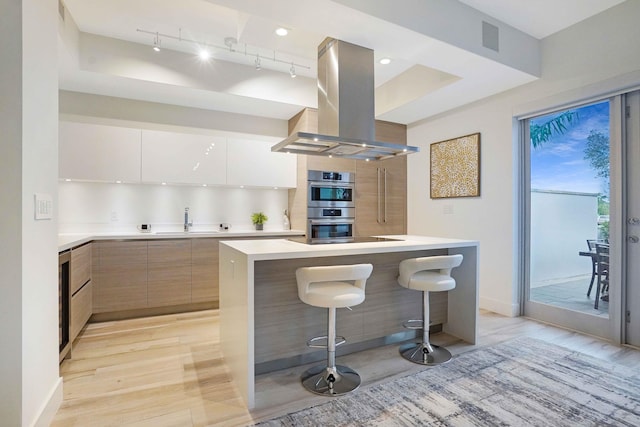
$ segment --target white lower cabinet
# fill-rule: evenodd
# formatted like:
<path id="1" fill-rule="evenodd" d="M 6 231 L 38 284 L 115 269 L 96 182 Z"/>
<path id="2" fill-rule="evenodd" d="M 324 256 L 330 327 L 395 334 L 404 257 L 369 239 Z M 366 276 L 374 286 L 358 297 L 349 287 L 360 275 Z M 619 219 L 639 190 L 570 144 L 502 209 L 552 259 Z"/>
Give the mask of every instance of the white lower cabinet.
<path id="1" fill-rule="evenodd" d="M 227 163 L 232 166 L 227 169 L 227 185 L 240 185 L 270 187 L 292 188 L 296 187 L 296 174 L 297 156 L 292 154 L 272 152 L 271 147 L 275 143 L 258 140 L 235 139 L 230 138 L 227 142 Z"/>
<path id="2" fill-rule="evenodd" d="M 226 138 L 202 135 L 161 131 L 142 130 L 142 181 L 148 183 L 162 183 L 226 185 L 227 162 L 226 151 Z"/>

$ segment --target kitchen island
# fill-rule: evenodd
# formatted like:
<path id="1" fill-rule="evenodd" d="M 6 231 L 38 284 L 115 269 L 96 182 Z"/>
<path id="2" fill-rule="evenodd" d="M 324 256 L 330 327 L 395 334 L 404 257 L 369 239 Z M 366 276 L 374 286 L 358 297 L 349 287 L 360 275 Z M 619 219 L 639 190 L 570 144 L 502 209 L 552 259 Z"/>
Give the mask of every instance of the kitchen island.
<path id="1" fill-rule="evenodd" d="M 220 242 L 219 272 L 220 276 L 220 329 L 222 352 L 240 393 L 249 408 L 255 407 L 255 374 L 324 359 L 325 351 L 307 348 L 306 341 L 311 337 L 326 334 L 326 310 L 306 305 L 298 300 L 295 270 L 303 266 L 350 264 L 367 262 L 374 265 L 373 273 L 367 282 L 365 302 L 350 310 L 338 310 L 337 333 L 346 337 L 348 343 L 339 348 L 337 355 L 414 338 L 415 331 L 408 332 L 402 326 L 402 321 L 420 316 L 422 298 L 413 291 L 401 287 L 396 282 L 399 261 L 408 258 L 449 254 L 461 254 L 465 257 L 460 267 L 451 272 L 456 281 L 456 288 L 450 292 L 434 293 L 431 299 L 431 323 L 442 326 L 444 332 L 472 344 L 477 341 L 478 291 L 478 241 L 473 241 L 409 235 L 385 236 L 397 240 L 351 243 L 310 245 L 285 239 L 229 241 Z"/>

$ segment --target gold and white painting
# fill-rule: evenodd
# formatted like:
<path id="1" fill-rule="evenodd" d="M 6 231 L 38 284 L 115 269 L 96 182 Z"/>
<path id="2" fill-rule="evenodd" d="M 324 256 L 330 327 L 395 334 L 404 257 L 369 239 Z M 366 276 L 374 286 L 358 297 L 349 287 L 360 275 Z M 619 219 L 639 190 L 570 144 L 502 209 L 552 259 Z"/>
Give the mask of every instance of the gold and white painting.
<path id="1" fill-rule="evenodd" d="M 431 144 L 430 149 L 431 170 L 430 175 L 430 198 L 476 197 L 480 195 L 480 133 L 473 134 Z"/>

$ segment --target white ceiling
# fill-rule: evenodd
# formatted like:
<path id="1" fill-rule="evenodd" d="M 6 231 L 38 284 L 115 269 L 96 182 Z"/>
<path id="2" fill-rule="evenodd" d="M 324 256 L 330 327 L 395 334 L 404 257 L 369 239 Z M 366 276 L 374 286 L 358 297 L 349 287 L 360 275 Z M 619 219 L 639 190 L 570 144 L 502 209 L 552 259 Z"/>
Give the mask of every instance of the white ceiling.
<path id="1" fill-rule="evenodd" d="M 625 0 L 604 1 L 600 0 L 546 0 L 524 1 L 502 0 L 458 0 L 463 3 L 487 14 L 520 30 L 538 39 L 544 38 L 620 3 Z"/>
<path id="2" fill-rule="evenodd" d="M 538 0 L 529 2 L 508 0 L 375 0 L 185 0 L 62 0 L 81 34 L 75 38 L 67 31 L 60 39 L 60 89 L 284 119 L 288 119 L 306 106 L 315 107 L 317 103 L 316 58 L 318 44 L 328 36 L 373 49 L 376 57 L 375 77 L 377 92 L 387 83 L 384 99 L 389 105 L 376 105 L 377 118 L 402 123 L 409 123 L 526 83 L 538 78 L 534 65 L 527 62 L 527 54 L 509 56 L 509 42 L 523 41 L 522 53 L 538 46 L 536 41 L 620 3 L 624 0 Z M 469 45 L 467 23 L 485 21 L 500 27 L 504 53 Z M 199 45 L 184 39 L 206 43 L 214 57 L 202 64 L 194 58 Z M 415 81 L 427 75 L 455 77 L 442 79 L 442 84 Z M 287 27 L 291 31 L 285 38 L 274 35 L 276 26 Z M 157 54 L 150 49 L 157 31 L 162 49 Z M 406 95 L 406 99 L 390 99 L 389 88 Z M 224 41 L 230 36 L 239 42 L 231 45 L 235 52 L 230 52 Z M 394 61 L 385 67 L 376 62 L 384 56 Z M 256 54 L 260 57 L 262 70 L 255 71 Z M 288 74 L 293 63 L 297 77 L 293 80 Z M 416 64 L 429 73 L 416 73 Z"/>

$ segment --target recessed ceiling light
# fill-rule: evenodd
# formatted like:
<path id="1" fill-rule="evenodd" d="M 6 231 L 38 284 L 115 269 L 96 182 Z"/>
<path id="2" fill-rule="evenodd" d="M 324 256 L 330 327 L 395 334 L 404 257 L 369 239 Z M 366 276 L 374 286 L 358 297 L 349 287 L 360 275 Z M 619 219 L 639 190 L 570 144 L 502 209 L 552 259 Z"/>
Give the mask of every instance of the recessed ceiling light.
<path id="1" fill-rule="evenodd" d="M 69 178 L 65 179 L 66 182 L 71 182 L 71 179 L 67 179 Z"/>
<path id="2" fill-rule="evenodd" d="M 387 65 L 391 63 L 391 59 L 389 58 L 383 58 L 378 62 L 383 65 Z"/>
<path id="3" fill-rule="evenodd" d="M 200 60 L 205 61 L 209 59 L 210 59 L 211 56 L 209 51 L 205 49 L 200 49 L 198 53 L 198 58 L 199 56 Z"/>
<path id="4" fill-rule="evenodd" d="M 161 185 L 163 185 L 163 186 L 168 184 L 166 182 L 162 182 Z"/>
<path id="5" fill-rule="evenodd" d="M 275 33 L 279 36 L 286 36 L 288 34 L 288 30 L 286 28 L 280 27 L 275 30 Z"/>

